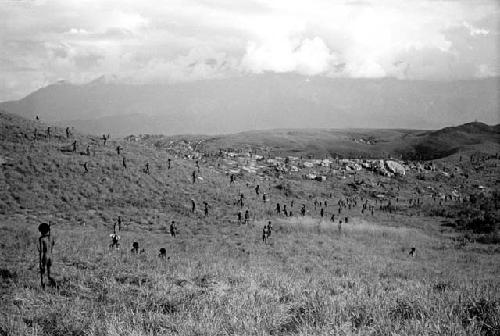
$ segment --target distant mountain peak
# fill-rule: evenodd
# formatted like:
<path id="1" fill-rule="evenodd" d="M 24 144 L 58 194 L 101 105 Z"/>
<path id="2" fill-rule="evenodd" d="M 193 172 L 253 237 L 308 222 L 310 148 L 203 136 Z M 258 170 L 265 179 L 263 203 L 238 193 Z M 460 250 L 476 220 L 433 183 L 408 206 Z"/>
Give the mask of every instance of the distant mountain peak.
<path id="1" fill-rule="evenodd" d="M 87 83 L 86 85 L 106 84 L 115 83 L 118 81 L 118 76 L 117 76 L 113 74 L 104 74 L 106 75 L 102 75 Z"/>

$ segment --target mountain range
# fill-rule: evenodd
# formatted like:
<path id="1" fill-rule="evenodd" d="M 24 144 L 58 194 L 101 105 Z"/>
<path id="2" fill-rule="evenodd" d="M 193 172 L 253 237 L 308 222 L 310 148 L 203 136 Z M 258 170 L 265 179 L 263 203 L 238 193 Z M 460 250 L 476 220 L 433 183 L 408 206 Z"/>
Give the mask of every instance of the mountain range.
<path id="1" fill-rule="evenodd" d="M 435 129 L 478 120 L 490 124 L 500 123 L 500 78 L 452 81 L 430 81 L 400 80 L 391 78 L 379 79 L 358 79 L 311 77 L 293 74 L 266 74 L 169 84 L 133 84 L 107 80 L 103 77 L 85 84 L 56 83 L 40 89 L 19 100 L 0 103 L 0 110 L 30 118 L 37 116 L 44 121 L 61 125 L 71 125 L 83 132 L 94 134 L 110 133 L 116 136 L 144 133 L 165 134 L 221 134 L 255 130 L 311 128 L 378 128 Z"/>

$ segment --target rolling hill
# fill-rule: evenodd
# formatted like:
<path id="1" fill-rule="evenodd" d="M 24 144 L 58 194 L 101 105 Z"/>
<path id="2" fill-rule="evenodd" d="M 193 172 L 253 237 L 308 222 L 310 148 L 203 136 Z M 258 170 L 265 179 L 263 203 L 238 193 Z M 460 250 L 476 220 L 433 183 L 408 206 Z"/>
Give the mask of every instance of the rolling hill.
<path id="1" fill-rule="evenodd" d="M 217 152 L 219 148 L 230 148 L 241 149 L 250 147 L 259 148 L 264 152 L 280 156 L 286 155 L 324 157 L 324 156 L 353 158 L 357 157 L 370 158 L 401 157 L 405 159 L 421 159 L 426 160 L 442 158 L 452 154 L 478 151 L 482 152 L 495 153 L 500 150 L 500 125 L 492 126 L 477 122 L 473 122 L 453 127 L 448 127 L 437 131 L 423 130 L 391 129 L 285 129 L 252 131 L 233 134 L 210 136 L 154 136 L 150 138 L 149 143 L 158 147 L 168 147 L 170 141 L 182 138 L 201 141 L 203 150 L 209 152 Z"/>

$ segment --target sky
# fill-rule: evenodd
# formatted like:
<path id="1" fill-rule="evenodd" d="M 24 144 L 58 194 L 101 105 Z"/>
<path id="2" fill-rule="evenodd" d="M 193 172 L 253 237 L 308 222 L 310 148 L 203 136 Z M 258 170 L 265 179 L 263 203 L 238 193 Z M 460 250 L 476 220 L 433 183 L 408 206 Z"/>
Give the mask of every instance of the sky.
<path id="1" fill-rule="evenodd" d="M 401 79 L 446 80 L 481 78 L 499 76 L 500 0 L 237 0 L 29 0 L 0 0 L 0 101 L 18 99 L 39 88 L 61 80 L 77 83 L 85 83 L 103 75 L 108 80 L 138 83 L 166 83 L 256 74 L 265 72 L 296 73 L 311 76 L 362 78 L 393 77 Z"/>

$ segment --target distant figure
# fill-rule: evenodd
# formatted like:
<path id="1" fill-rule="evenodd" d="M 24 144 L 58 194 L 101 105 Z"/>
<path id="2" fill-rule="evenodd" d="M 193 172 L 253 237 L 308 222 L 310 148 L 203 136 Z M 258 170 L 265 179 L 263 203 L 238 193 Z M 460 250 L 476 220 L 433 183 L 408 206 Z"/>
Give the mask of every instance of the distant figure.
<path id="1" fill-rule="evenodd" d="M 134 241 L 132 246 L 133 246 L 131 250 L 132 253 L 134 253 L 138 254 L 139 252 L 139 243 L 136 241 Z"/>
<path id="2" fill-rule="evenodd" d="M 170 225 L 170 228 L 169 228 L 171 236 L 175 238 L 177 233 L 177 228 L 175 224 L 175 221 L 172 221 Z"/>
<path id="3" fill-rule="evenodd" d="M 194 184 L 196 181 L 196 171 L 195 169 L 192 173 L 192 183 Z"/>
<path id="4" fill-rule="evenodd" d="M 75 140 L 72 144 L 72 151 L 75 152 L 77 151 L 77 141 Z"/>
<path id="5" fill-rule="evenodd" d="M 127 169 L 127 166 L 126 159 L 124 156 L 122 159 L 122 164 L 123 168 Z"/>
<path id="6" fill-rule="evenodd" d="M 248 208 L 245 212 L 244 219 L 245 217 L 245 222 L 243 223 L 247 224 L 249 220 L 249 211 Z"/>
<path id="7" fill-rule="evenodd" d="M 35 119 L 38 121 L 39 121 L 39 116 L 37 115 Z"/>
<path id="8" fill-rule="evenodd" d="M 169 157 L 168 162 L 168 169 L 171 169 L 171 160 Z"/>
<path id="9" fill-rule="evenodd" d="M 84 162 L 83 166 L 86 174 L 87 173 L 89 172 L 88 167 L 88 162 Z"/>
<path id="10" fill-rule="evenodd" d="M 324 216 L 324 210 L 322 207 L 320 210 L 320 215 L 322 219 Z"/>
<path id="11" fill-rule="evenodd" d="M 209 213 L 209 204 L 207 202 L 203 202 L 204 206 L 204 213 L 205 217 L 207 217 Z"/>
<path id="12" fill-rule="evenodd" d="M 234 174 L 231 174 L 230 177 L 230 186 L 232 183 L 233 185 L 235 181 L 235 177 Z"/>
<path id="13" fill-rule="evenodd" d="M 271 221 L 268 221 L 267 228 L 267 237 L 268 239 L 271 235 L 272 230 L 272 226 Z"/>
<path id="14" fill-rule="evenodd" d="M 110 233 L 110 237 L 112 238 L 112 241 L 110 245 L 109 246 L 110 249 L 113 248 L 119 249 L 120 243 L 119 245 L 120 236 L 115 233 L 111 234 Z"/>
<path id="15" fill-rule="evenodd" d="M 149 164 L 150 163 L 146 162 L 144 171 L 146 174 L 150 174 Z"/>
<path id="16" fill-rule="evenodd" d="M 66 127 L 65 134 L 66 132 L 66 137 L 69 138 L 70 138 L 71 134 L 70 132 L 70 128 L 68 127 Z"/>
<path id="17" fill-rule="evenodd" d="M 267 202 L 267 197 L 266 193 L 263 193 L 263 202 Z"/>
<path id="18" fill-rule="evenodd" d="M 194 213 L 196 208 L 196 204 L 194 199 L 191 199 L 191 212 Z"/>
<path id="19" fill-rule="evenodd" d="M 256 195 L 259 195 L 260 193 L 260 185 L 257 185 L 255 188 Z"/>
<path id="20" fill-rule="evenodd" d="M 414 247 L 413 246 L 410 250 L 409 254 L 411 257 L 415 257 L 416 255 L 416 248 Z"/>
<path id="21" fill-rule="evenodd" d="M 240 193 L 240 198 L 239 200 L 240 208 L 243 208 L 244 204 L 244 197 L 243 193 Z"/>
<path id="22" fill-rule="evenodd" d="M 291 200 L 291 202 L 290 207 L 293 208 L 294 204 L 294 200 Z"/>
<path id="23" fill-rule="evenodd" d="M 118 217 L 118 221 L 114 223 L 113 227 L 113 231 L 116 236 L 117 232 L 121 230 L 121 226 L 122 222 L 121 217 L 121 216 Z"/>
<path id="24" fill-rule="evenodd" d="M 301 210 L 301 215 L 304 216 L 305 216 L 306 212 L 306 208 L 305 204 L 303 204 Z"/>
<path id="25" fill-rule="evenodd" d="M 47 132 L 46 130 L 47 138 L 49 138 L 50 140 L 51 136 L 51 127 L 49 127 L 51 126 L 47 127 Z"/>
<path id="26" fill-rule="evenodd" d="M 276 211 L 279 216 L 281 212 L 281 208 L 280 203 L 277 203 L 276 207 Z"/>
<path id="27" fill-rule="evenodd" d="M 240 223 L 241 225 L 242 219 L 242 214 L 240 210 L 237 215 L 239 225 Z"/>
<path id="28" fill-rule="evenodd" d="M 344 220 L 344 221 L 347 225 L 348 221 L 348 217 L 345 217 Z"/>
<path id="29" fill-rule="evenodd" d="M 86 149 L 86 155 L 89 156 L 90 156 L 90 146 L 88 145 Z"/>
<path id="30" fill-rule="evenodd" d="M 338 232 L 341 233 L 342 221 L 343 220 L 339 220 L 338 227 Z"/>
<path id="31" fill-rule="evenodd" d="M 55 241 L 51 235 L 50 228 L 50 224 L 46 223 L 42 223 L 37 227 L 41 235 L 38 241 L 39 262 L 41 281 L 41 287 L 45 290 L 46 282 L 44 276 L 46 273 L 46 278 L 50 286 L 54 286 L 56 281 L 51 277 L 50 272 L 53 261 L 52 259 L 53 247 L 55 245 Z"/>
<path id="32" fill-rule="evenodd" d="M 108 139 L 108 138 L 104 133 L 101 138 L 103 141 L 104 146 L 105 146 Z"/>
<path id="33" fill-rule="evenodd" d="M 158 256 L 163 259 L 167 258 L 166 257 L 166 249 L 164 248 L 160 248 L 159 250 L 159 254 Z"/>
<path id="34" fill-rule="evenodd" d="M 263 228 L 262 235 L 262 239 L 265 244 L 267 243 L 268 233 L 267 229 L 267 225 L 266 224 Z"/>
<path id="35" fill-rule="evenodd" d="M 335 216 L 333 213 L 330 219 L 332 222 L 335 222 Z"/>
<path id="36" fill-rule="evenodd" d="M 38 136 L 38 131 L 36 127 L 34 130 L 34 140 L 36 140 Z"/>
<path id="37" fill-rule="evenodd" d="M 116 148 L 117 154 L 120 155 L 121 151 L 122 148 L 118 145 Z"/>

